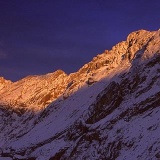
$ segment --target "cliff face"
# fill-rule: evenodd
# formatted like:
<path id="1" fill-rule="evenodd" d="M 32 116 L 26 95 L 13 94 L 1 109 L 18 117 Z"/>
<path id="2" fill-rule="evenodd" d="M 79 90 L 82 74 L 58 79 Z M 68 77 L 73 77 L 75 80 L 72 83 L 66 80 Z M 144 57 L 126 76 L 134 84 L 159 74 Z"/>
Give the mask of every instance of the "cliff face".
<path id="1" fill-rule="evenodd" d="M 94 57 L 92 61 L 84 65 L 78 72 L 67 75 L 62 71 L 57 71 L 53 73 L 41 76 L 31 76 L 14 83 L 1 79 L 0 100 L 1 105 L 0 112 L 1 116 L 0 118 L 1 122 L 0 128 L 2 132 L 0 146 L 1 150 L 0 155 L 17 159 L 48 159 L 52 160 L 63 159 L 91 159 L 95 160 L 104 159 L 160 159 L 160 137 L 159 139 L 160 127 L 159 111 L 160 103 L 160 31 L 149 32 L 144 30 L 131 33 L 126 40 L 115 45 L 110 51 L 107 50 L 103 53 Z"/>

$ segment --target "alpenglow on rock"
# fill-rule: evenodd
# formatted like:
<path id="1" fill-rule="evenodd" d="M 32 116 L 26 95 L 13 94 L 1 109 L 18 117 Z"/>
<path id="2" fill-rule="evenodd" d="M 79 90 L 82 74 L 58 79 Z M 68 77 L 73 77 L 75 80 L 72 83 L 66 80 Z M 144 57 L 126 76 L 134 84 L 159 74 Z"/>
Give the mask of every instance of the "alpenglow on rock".
<path id="1" fill-rule="evenodd" d="M 93 58 L 92 61 L 85 65 L 76 72 L 68 75 L 60 70 L 45 75 L 33 76 L 29 76 L 16 82 L 7 81 L 3 78 L 0 78 L 0 150 L 0 159 L 33 160 L 91 160 L 156 160 L 160 159 L 160 87 L 160 31 L 152 31 L 140 30 L 129 34 L 126 41 L 121 42 L 116 45 L 109 51 L 107 50 L 103 53 Z"/>

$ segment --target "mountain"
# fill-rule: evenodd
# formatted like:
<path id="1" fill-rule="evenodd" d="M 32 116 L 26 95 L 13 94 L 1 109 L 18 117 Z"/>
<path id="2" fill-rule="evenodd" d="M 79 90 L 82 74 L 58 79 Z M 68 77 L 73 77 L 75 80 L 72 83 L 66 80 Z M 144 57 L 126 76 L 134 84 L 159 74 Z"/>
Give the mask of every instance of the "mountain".
<path id="1" fill-rule="evenodd" d="M 3 78 L 0 79 L 0 141 L 0 159 L 31 160 L 126 160 L 156 160 L 160 159 L 160 113 L 159 109 L 160 105 L 160 30 L 154 31 L 139 30 L 128 35 L 127 40 L 119 43 L 113 47 L 110 51 L 107 50 L 103 53 L 93 58 L 92 61 L 85 65 L 76 72 L 69 75 L 60 70 L 45 75 L 33 76 L 29 76 L 16 82 L 7 81 Z"/>

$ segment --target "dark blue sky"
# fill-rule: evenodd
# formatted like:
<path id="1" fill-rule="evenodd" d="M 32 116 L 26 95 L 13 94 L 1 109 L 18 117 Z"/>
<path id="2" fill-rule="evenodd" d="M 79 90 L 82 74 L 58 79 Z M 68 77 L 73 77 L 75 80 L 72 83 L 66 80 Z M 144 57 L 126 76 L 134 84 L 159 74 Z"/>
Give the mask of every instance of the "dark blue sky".
<path id="1" fill-rule="evenodd" d="M 107 49 L 111 49 L 112 46 L 121 41 L 126 39 L 127 36 L 130 32 L 141 29 L 152 30 L 158 30 L 160 27 L 160 0 L 81 0 L 0 0 L 0 76 L 4 76 L 6 79 L 10 79 L 14 81 L 24 77 L 24 76 L 36 74 L 43 74 L 54 71 L 58 69 L 61 69 L 68 73 L 77 71 L 81 66 L 91 60 L 93 57 Z"/>

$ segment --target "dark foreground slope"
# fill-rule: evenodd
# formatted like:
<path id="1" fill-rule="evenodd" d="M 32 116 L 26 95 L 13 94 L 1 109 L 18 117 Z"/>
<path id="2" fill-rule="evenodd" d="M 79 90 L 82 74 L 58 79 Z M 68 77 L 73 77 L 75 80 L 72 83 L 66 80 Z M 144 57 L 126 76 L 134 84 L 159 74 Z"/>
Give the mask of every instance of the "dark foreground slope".
<path id="1" fill-rule="evenodd" d="M 11 109 L 7 109 L 7 107 L 1 106 L 0 118 L 1 122 L 0 127 L 1 132 L 0 151 L 1 159 L 13 159 L 60 160 L 115 160 L 156 160 L 160 159 L 160 107 L 160 31 L 152 32 L 142 30 L 129 34 L 127 40 L 118 44 L 109 51 L 97 56 L 89 63 L 84 66 L 76 73 L 68 76 L 74 77 L 68 84 L 61 95 L 52 103 L 44 109 L 36 113 L 28 109 L 24 113 L 19 114 Z"/>

